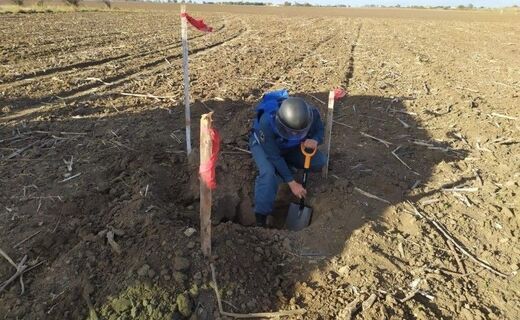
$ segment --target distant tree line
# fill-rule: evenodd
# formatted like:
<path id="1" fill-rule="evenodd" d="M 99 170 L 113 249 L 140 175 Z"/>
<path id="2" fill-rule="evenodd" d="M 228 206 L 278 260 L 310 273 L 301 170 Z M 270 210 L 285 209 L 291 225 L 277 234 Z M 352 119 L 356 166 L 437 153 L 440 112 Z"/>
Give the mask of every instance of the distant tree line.
<path id="1" fill-rule="evenodd" d="M 371 4 L 364 5 L 365 8 L 402 8 L 400 7 L 418 9 L 462 9 L 466 10 L 470 9 L 484 9 L 484 7 L 476 7 L 471 3 L 467 5 L 460 5 L 456 7 L 446 6 L 424 6 L 420 5 L 402 6 L 398 4 L 390 6 Z M 248 1 L 209 1 L 203 0 L 201 4 L 212 4 L 223 5 L 221 4 L 238 5 L 263 6 L 273 5 L 273 3 L 268 1 L 265 2 L 259 1 L 252 2 Z M 314 5 L 308 2 L 296 2 L 286 1 L 281 5 L 286 6 L 313 7 L 329 7 L 350 8 L 351 5 L 342 4 L 328 5 Z M 178 4 L 176 3 L 187 4 L 193 4 L 200 3 L 193 0 L 126 0 L 124 1 L 137 2 L 164 2 Z M 15 3 L 22 2 L 25 0 L 10 0 Z M 82 0 L 62 0 L 66 2 L 71 1 L 84 1 Z M 112 0 L 99 0 L 106 4 L 106 1 L 114 1 Z M 517 8 L 519 5 L 513 5 L 512 8 Z M 106 7 L 109 7 L 108 3 Z"/>
<path id="2" fill-rule="evenodd" d="M 410 6 L 406 6 L 406 8 L 421 9 L 445 9 L 445 10 L 454 8 L 455 7 L 445 6 L 428 6 L 416 5 L 412 5 Z M 369 5 L 364 5 L 364 7 L 369 8 L 401 8 L 401 5 L 398 4 L 394 6 L 386 6 L 382 5 L 368 4 Z M 478 9 L 471 3 L 467 5 L 459 5 L 455 8 L 463 10 L 467 10 Z M 484 9 L 483 5 L 480 9 Z"/>
<path id="3" fill-rule="evenodd" d="M 269 4 L 270 3 L 259 2 L 255 2 L 237 1 L 226 1 L 225 4 L 236 5 L 245 5 L 260 6 L 264 6 Z M 206 4 L 215 4 L 215 2 L 209 1 L 204 1 L 201 3 Z M 220 4 L 221 4 L 221 2 L 217 3 Z"/>
<path id="4" fill-rule="evenodd" d="M 471 4 L 469 4 L 466 6 L 462 5 L 458 5 L 457 8 L 460 9 L 470 9 L 470 10 L 475 8 L 474 5 L 470 3 Z"/>
<path id="5" fill-rule="evenodd" d="M 265 2 L 235 1 L 216 2 L 210 1 L 204 1 L 201 3 L 206 4 L 220 4 L 241 5 L 245 5 L 262 6 L 271 5 L 273 4 L 269 2 Z M 309 7 L 313 6 L 313 5 L 307 2 L 302 3 L 296 2 L 293 3 L 288 1 L 285 1 L 283 5 L 286 6 L 302 6 Z"/>

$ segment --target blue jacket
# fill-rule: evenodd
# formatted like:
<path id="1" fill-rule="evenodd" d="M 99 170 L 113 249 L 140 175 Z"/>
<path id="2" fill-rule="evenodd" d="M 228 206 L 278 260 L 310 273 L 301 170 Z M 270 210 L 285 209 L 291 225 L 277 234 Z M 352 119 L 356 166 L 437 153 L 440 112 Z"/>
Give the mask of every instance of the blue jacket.
<path id="1" fill-rule="evenodd" d="M 275 124 L 275 115 L 282 102 L 289 97 L 287 90 L 279 90 L 266 93 L 256 108 L 256 116 L 254 120 L 253 129 L 255 137 L 262 146 L 269 160 L 274 166 L 277 172 L 281 175 L 285 183 L 294 180 L 291 172 L 287 164 L 282 155 L 298 147 L 298 153 L 301 142 L 307 139 L 315 139 L 320 145 L 323 141 L 324 135 L 324 127 L 318 110 L 313 107 L 313 122 L 307 135 L 301 139 L 293 140 L 288 140 L 281 137 L 278 133 Z"/>

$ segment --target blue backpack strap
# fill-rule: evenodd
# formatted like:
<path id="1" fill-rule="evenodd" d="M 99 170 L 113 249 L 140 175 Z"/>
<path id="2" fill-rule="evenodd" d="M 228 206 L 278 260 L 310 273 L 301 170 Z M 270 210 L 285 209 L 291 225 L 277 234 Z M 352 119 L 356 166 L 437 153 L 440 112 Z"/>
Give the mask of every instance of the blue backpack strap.
<path id="1" fill-rule="evenodd" d="M 286 89 L 279 89 L 281 90 L 277 90 L 265 93 L 262 99 L 263 101 L 274 100 L 278 101 L 287 99 L 289 97 L 288 92 Z"/>
<path id="2" fill-rule="evenodd" d="M 260 102 L 255 109 L 256 115 L 253 126 L 254 130 L 258 128 L 258 123 L 263 113 L 273 113 L 278 109 L 280 102 L 288 98 L 289 97 L 287 89 L 278 90 L 265 93 Z"/>
<path id="3" fill-rule="evenodd" d="M 261 116 L 265 113 L 270 114 L 274 114 L 278 109 L 282 101 L 289 97 L 288 91 L 286 89 L 277 90 L 265 93 L 260 102 L 257 106 L 255 110 L 256 114 L 253 125 L 253 130 L 255 131 L 259 129 L 259 123 Z M 295 147 L 300 145 L 301 139 L 288 140 L 284 139 L 278 134 L 277 142 L 279 147 L 282 149 L 286 149 Z M 277 133 L 274 117 L 273 115 L 270 120 L 271 124 L 271 128 Z"/>

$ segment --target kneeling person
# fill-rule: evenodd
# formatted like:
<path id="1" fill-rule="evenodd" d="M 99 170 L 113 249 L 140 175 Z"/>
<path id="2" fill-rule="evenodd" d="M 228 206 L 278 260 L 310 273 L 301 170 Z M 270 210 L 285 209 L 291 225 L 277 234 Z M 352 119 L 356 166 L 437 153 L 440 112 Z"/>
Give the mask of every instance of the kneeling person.
<path id="1" fill-rule="evenodd" d="M 323 141 L 324 127 L 318 110 L 308 104 L 301 98 L 289 96 L 287 90 L 280 90 L 266 93 L 256 108 L 256 116 L 254 120 L 253 128 L 249 143 L 251 152 L 259 171 L 255 181 L 254 204 L 257 226 L 266 226 L 266 217 L 272 213 L 279 183 L 283 182 L 288 184 L 293 194 L 299 198 L 305 197 L 306 191 L 301 184 L 295 181 L 290 167 L 303 169 L 304 163 L 304 156 L 301 151 L 299 144 L 303 143 L 306 149 L 316 149 Z M 325 164 L 325 157 L 319 150 L 312 159 L 310 169 L 312 171 L 320 171 Z"/>

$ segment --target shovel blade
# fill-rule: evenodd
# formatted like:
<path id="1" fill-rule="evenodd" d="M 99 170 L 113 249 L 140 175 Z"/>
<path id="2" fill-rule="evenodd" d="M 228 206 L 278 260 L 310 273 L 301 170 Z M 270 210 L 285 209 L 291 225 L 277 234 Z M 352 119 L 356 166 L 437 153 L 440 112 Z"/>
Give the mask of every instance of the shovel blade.
<path id="1" fill-rule="evenodd" d="M 312 208 L 306 206 L 300 211 L 300 205 L 295 203 L 291 203 L 289 209 L 286 221 L 286 227 L 288 230 L 297 231 L 301 230 L 309 225 L 311 220 L 312 214 Z"/>

